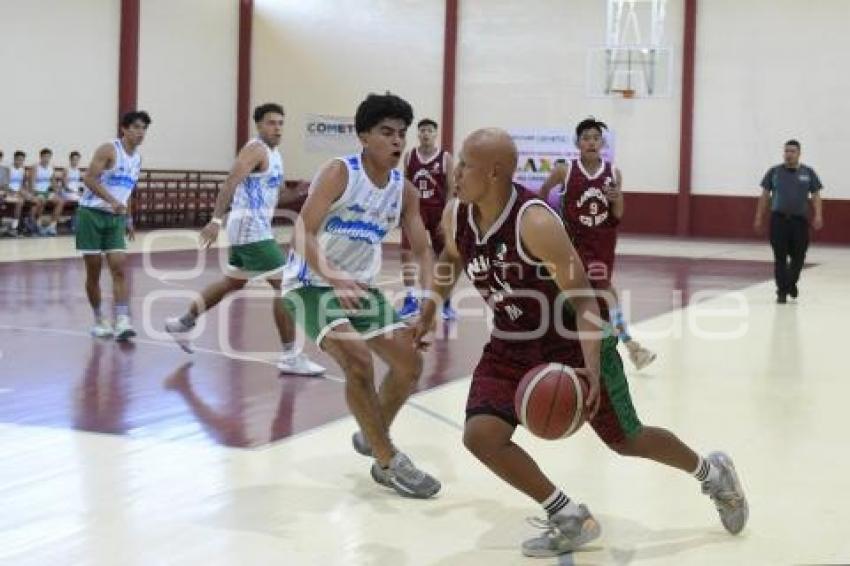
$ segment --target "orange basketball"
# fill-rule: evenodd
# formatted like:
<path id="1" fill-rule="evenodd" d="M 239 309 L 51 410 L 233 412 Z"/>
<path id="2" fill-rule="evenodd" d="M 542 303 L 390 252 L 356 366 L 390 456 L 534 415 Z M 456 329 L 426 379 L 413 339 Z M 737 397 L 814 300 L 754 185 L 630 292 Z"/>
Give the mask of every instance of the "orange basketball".
<path id="1" fill-rule="evenodd" d="M 567 437 L 577 431 L 585 421 L 584 408 L 588 392 L 588 384 L 570 367 L 556 363 L 540 364 L 527 372 L 521 381 L 515 395 L 515 410 L 520 423 L 536 436 L 551 440 Z"/>

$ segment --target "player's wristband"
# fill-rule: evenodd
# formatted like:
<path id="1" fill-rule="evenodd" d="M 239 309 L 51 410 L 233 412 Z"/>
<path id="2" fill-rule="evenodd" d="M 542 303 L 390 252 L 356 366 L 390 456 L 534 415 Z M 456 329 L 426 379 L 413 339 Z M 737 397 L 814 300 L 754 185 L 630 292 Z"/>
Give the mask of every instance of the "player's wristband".
<path id="1" fill-rule="evenodd" d="M 223 219 L 215 217 L 213 218 L 212 218 L 211 222 L 219 226 L 222 226 L 223 224 Z"/>

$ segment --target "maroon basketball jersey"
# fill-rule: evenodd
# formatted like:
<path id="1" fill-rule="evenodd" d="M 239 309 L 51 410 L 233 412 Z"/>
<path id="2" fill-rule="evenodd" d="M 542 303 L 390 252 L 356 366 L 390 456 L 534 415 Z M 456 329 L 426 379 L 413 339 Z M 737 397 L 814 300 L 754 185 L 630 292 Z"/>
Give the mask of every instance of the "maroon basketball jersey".
<path id="1" fill-rule="evenodd" d="M 480 235 L 472 213 L 472 205 L 458 204 L 455 213 L 456 232 L 454 238 L 467 275 L 493 312 L 493 331 L 487 349 L 493 353 L 505 353 L 512 359 L 530 366 L 544 360 L 572 364 L 583 364 L 579 342 L 565 337 L 566 331 L 576 331 L 575 317 L 571 305 L 559 296 L 560 291 L 546 267 L 528 255 L 522 246 L 519 234 L 519 222 L 524 211 L 531 206 L 544 206 L 554 214 L 536 195 L 516 185 L 500 218 L 484 235 Z"/>
<path id="2" fill-rule="evenodd" d="M 447 177 L 446 166 L 447 152 L 441 149 L 430 159 L 426 161 L 422 160 L 417 149 L 413 149 L 409 154 L 405 169 L 405 175 L 419 191 L 420 207 L 438 207 L 442 209 L 445 205 L 447 198 Z"/>
<path id="3" fill-rule="evenodd" d="M 595 175 L 589 175 L 579 160 L 573 160 L 570 166 L 562 208 L 565 224 L 575 247 L 583 262 L 590 282 L 595 287 L 606 287 L 610 283 L 613 272 L 617 233 L 618 220 L 611 212 L 604 189 L 615 183 L 614 169 L 610 162 L 603 161 L 603 165 Z"/>

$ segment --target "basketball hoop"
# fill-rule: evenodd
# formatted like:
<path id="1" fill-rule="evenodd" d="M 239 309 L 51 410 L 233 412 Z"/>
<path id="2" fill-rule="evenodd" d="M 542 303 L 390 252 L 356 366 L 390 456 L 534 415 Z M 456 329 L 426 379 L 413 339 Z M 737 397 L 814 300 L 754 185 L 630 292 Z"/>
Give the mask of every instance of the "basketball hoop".
<path id="1" fill-rule="evenodd" d="M 635 96 L 635 89 L 612 89 L 612 93 L 620 94 L 624 99 L 633 99 Z"/>

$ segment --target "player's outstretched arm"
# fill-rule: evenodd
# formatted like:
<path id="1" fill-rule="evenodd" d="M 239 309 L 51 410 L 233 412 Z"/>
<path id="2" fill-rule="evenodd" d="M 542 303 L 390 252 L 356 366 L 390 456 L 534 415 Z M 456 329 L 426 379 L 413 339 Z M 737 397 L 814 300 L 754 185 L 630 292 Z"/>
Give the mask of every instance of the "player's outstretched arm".
<path id="1" fill-rule="evenodd" d="M 540 198 L 546 202 L 548 202 L 549 195 L 552 189 L 565 183 L 567 178 L 567 170 L 565 165 L 558 165 L 552 171 L 541 187 L 539 194 Z"/>
<path id="2" fill-rule="evenodd" d="M 583 265 L 571 242 L 561 221 L 548 208 L 541 206 L 529 206 L 521 217 L 520 230 L 521 243 L 527 252 L 545 264 L 558 287 L 566 294 L 576 313 L 576 321 L 590 389 L 586 405 L 591 414 L 595 413 L 599 396 L 601 332 L 599 327 L 600 315 L 596 297 L 587 279 Z"/>
<path id="3" fill-rule="evenodd" d="M 418 191 L 411 182 L 405 180 L 401 224 L 410 244 L 411 253 L 419 269 L 418 277 L 421 289 L 430 289 L 433 273 L 433 257 L 426 229 L 421 217 Z"/>
<path id="4" fill-rule="evenodd" d="M 443 250 L 433 266 L 433 273 L 429 287 L 421 287 L 427 290 L 424 295 L 420 319 L 414 331 L 414 338 L 421 349 L 425 344 L 422 339 L 434 328 L 437 309 L 451 293 L 463 269 L 463 263 L 455 242 L 453 236 L 455 232 L 455 213 L 457 201 L 453 199 L 449 201 L 444 210 L 441 223 L 445 243 Z"/>

